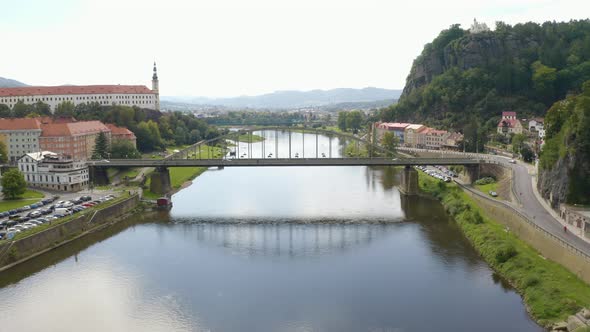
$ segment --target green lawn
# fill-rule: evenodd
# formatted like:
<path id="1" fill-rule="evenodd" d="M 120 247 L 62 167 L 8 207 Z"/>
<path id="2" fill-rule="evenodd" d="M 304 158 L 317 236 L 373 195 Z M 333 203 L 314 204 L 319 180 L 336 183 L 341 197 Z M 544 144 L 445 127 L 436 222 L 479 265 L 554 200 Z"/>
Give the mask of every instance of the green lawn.
<path id="1" fill-rule="evenodd" d="M 254 143 L 263 141 L 264 139 L 262 136 L 254 134 L 248 135 L 250 134 L 241 134 L 239 137 L 239 141 L 242 142 L 250 142 L 250 141 Z M 229 137 L 232 139 L 234 139 L 234 137 Z"/>
<path id="2" fill-rule="evenodd" d="M 171 167 L 167 169 L 169 169 L 172 188 L 177 189 L 181 187 L 184 183 L 193 179 L 200 175 L 208 169 L 205 167 Z M 150 199 L 155 199 L 160 197 L 163 195 L 153 193 L 149 190 L 150 182 L 149 177 L 146 183 L 147 189 L 143 190 L 144 197 Z"/>
<path id="3" fill-rule="evenodd" d="M 475 185 L 473 186 L 484 193 L 489 195 L 489 190 L 497 192 L 497 182 L 492 183 L 483 185 Z"/>
<path id="4" fill-rule="evenodd" d="M 120 174 L 120 177 L 122 180 L 126 178 L 124 177 L 128 177 L 128 179 L 133 179 L 139 174 L 140 170 L 141 169 L 135 168 L 131 168 L 126 170 Z"/>
<path id="5" fill-rule="evenodd" d="M 45 196 L 41 193 L 33 190 L 27 189 L 23 195 L 21 199 L 11 200 L 0 200 L 0 212 L 11 210 L 17 208 L 27 205 L 33 204 L 41 200 Z"/>
<path id="6" fill-rule="evenodd" d="M 542 325 L 546 327 L 555 322 L 563 320 L 583 307 L 588 307 L 590 303 L 590 286 L 584 282 L 564 267 L 554 262 L 544 258 L 533 248 L 520 239 L 513 232 L 507 232 L 504 226 L 494 220 L 492 215 L 488 215 L 479 207 L 475 201 L 464 192 L 455 184 L 446 184 L 442 182 L 437 182 L 420 172 L 419 179 L 420 188 L 438 198 L 445 207 L 446 211 L 452 216 L 473 245 L 488 263 L 493 268 L 519 290 L 532 316 Z"/>

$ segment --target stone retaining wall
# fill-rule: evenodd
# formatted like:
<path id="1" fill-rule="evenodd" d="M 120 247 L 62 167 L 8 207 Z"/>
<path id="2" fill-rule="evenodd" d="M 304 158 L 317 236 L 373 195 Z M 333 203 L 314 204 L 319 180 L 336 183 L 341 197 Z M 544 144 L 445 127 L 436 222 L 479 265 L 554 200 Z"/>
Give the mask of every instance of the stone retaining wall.
<path id="1" fill-rule="evenodd" d="M 466 190 L 465 191 L 468 195 L 473 198 L 486 214 L 494 219 L 494 221 L 509 227 L 509 231 L 514 233 L 521 239 L 538 251 L 541 255 L 565 267 L 581 279 L 590 284 L 590 259 L 585 255 L 558 238 L 554 236 L 528 221 L 526 218 L 513 209 L 501 203 L 493 201 Z"/>

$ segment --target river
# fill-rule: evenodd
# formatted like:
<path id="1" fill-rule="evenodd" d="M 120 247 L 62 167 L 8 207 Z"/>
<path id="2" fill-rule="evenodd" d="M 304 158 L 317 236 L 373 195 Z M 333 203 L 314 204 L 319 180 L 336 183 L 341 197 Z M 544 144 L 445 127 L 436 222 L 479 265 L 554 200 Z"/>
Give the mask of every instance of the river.
<path id="1" fill-rule="evenodd" d="M 174 206 L 171 211 L 144 218 L 137 217 L 74 242 L 0 274 L 0 331 L 407 331 L 542 331 L 528 316 L 519 295 L 490 269 L 435 200 L 401 196 L 395 186 L 398 176 L 392 168 L 337 167 L 231 168 L 206 172 L 173 197 Z M 283 149 L 288 142 L 287 133 L 267 133 L 265 155 L 277 141 Z M 306 135 L 305 157 L 315 155 L 315 135 Z M 301 134 L 292 134 L 292 149 L 302 154 Z M 319 136 L 320 152 L 329 148 L 329 138 Z M 333 157 L 341 154 L 341 143 L 333 140 Z M 262 142 L 252 146 L 252 154 L 261 153 Z M 248 149 L 243 142 L 240 150 Z"/>

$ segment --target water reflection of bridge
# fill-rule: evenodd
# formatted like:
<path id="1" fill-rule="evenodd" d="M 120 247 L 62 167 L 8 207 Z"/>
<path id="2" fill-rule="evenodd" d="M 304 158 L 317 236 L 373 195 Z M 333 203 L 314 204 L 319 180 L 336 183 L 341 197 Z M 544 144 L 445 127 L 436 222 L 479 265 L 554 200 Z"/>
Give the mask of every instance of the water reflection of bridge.
<path id="1" fill-rule="evenodd" d="M 193 237 L 200 242 L 229 250 L 232 254 L 244 256 L 269 256 L 294 258 L 313 257 L 338 253 L 364 246 L 380 238 L 385 238 L 387 234 L 394 231 L 393 223 L 355 223 L 351 224 L 341 223 L 252 223 L 246 224 L 242 223 L 204 222 L 195 223 L 187 222 L 184 231 L 187 237 Z"/>

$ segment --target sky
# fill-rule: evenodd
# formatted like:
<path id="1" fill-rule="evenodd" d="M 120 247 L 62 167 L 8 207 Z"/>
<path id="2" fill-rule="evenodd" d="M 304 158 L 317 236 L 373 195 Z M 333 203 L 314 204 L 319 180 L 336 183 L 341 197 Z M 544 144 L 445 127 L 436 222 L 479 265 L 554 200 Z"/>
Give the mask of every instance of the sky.
<path id="1" fill-rule="evenodd" d="M 506 0 L 484 1 L 449 0 L 441 1 L 409 0 L 102 0 L 0 0 L 0 77 L 12 78 L 31 85 L 94 84 L 139 84 L 151 87 L 152 63 L 157 61 L 161 95 L 222 97 L 263 94 L 279 90 L 307 90 L 345 87 L 360 88 L 369 86 L 397 89 L 403 88 L 413 60 L 441 30 L 459 22 L 466 30 L 475 18 L 493 28 L 498 20 L 511 24 L 524 22 L 565 21 L 588 18 L 590 14 L 590 0 Z"/>

